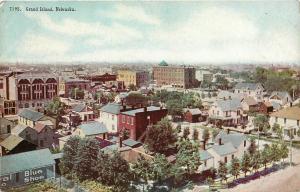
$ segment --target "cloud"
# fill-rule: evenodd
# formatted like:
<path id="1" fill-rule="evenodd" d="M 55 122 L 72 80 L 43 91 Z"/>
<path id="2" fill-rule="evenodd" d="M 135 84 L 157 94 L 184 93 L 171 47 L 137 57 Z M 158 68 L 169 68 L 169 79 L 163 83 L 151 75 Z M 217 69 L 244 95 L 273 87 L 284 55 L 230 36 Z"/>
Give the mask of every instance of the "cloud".
<path id="1" fill-rule="evenodd" d="M 70 50 L 71 46 L 69 43 L 47 36 L 39 34 L 31 33 L 26 33 L 22 39 L 18 47 L 17 51 L 19 56 L 25 58 L 42 59 L 40 58 L 47 59 L 52 58 L 54 59 L 65 56 L 69 50 Z"/>
<path id="2" fill-rule="evenodd" d="M 39 25 L 50 31 L 65 35 L 71 37 L 77 37 L 90 38 L 85 42 L 93 46 L 100 46 L 104 45 L 108 43 L 113 44 L 120 44 L 140 39 L 143 37 L 142 33 L 134 29 L 118 23 L 113 23 L 110 25 L 105 25 L 100 22 L 84 22 L 69 18 L 65 18 L 60 22 L 56 22 L 49 16 L 45 14 L 41 14 L 37 15 L 35 14 L 25 13 L 26 16 L 37 21 Z"/>
<path id="3" fill-rule="evenodd" d="M 115 11 L 113 12 L 107 12 L 106 15 L 107 16 L 113 19 L 119 20 L 122 21 L 130 21 L 144 23 L 142 24 L 158 25 L 161 23 L 160 22 L 159 18 L 153 15 L 151 15 L 145 12 L 145 11 L 142 7 L 134 6 L 127 6 L 123 4 L 119 4 L 115 6 Z M 103 16 L 103 12 L 101 12 L 101 16 Z"/>

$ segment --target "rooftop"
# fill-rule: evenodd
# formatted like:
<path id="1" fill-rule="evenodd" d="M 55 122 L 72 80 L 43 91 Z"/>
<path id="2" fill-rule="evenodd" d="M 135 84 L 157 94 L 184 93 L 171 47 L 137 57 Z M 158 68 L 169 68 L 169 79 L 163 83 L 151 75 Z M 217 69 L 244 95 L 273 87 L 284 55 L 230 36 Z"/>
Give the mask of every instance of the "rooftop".
<path id="1" fill-rule="evenodd" d="M 290 107 L 282 109 L 276 112 L 270 114 L 270 116 L 282 118 L 284 118 L 296 120 L 300 120 L 300 107 L 294 106 L 295 107 Z"/>
<path id="2" fill-rule="evenodd" d="M 116 115 L 120 113 L 121 105 L 116 103 L 109 103 L 105 105 L 100 109 L 101 112 L 105 112 L 113 114 L 117 114 Z"/>
<path id="3" fill-rule="evenodd" d="M 138 113 L 144 112 L 144 108 L 140 108 L 138 109 L 132 110 L 124 112 L 121 113 L 127 115 L 131 116 L 134 116 Z M 160 110 L 160 107 L 150 106 L 151 107 L 147 107 L 147 111 L 156 111 Z"/>
<path id="4" fill-rule="evenodd" d="M 10 135 L 0 143 L 0 145 L 4 147 L 4 148 L 9 150 L 9 151 L 13 149 L 23 141 L 24 139 L 18 136 L 14 135 Z M 2 165 L 1 162 L 0 164 Z"/>
<path id="5" fill-rule="evenodd" d="M 11 155 L 0 157 L 0 164 L 5 166 L 0 166 L 0 174 L 1 176 L 26 170 L 34 169 L 38 168 L 55 164 L 55 162 L 49 149 L 40 149 L 42 150 L 37 150 Z"/>
<path id="6" fill-rule="evenodd" d="M 239 109 L 237 108 L 241 108 L 241 104 L 240 99 L 234 98 L 227 100 L 220 100 L 216 101 L 217 106 L 219 106 L 220 107 L 222 111 L 233 111 Z"/>
<path id="7" fill-rule="evenodd" d="M 234 153 L 237 151 L 233 145 L 233 144 L 229 142 L 227 143 L 226 143 L 222 145 L 213 145 L 210 149 L 214 150 L 218 155 L 223 156 Z"/>
<path id="8" fill-rule="evenodd" d="M 242 89 L 253 90 L 258 89 L 256 88 L 262 85 L 259 83 L 245 83 L 244 82 L 236 84 L 235 89 Z"/>
<path id="9" fill-rule="evenodd" d="M 38 121 L 39 120 L 43 117 L 44 117 L 44 114 L 27 108 L 24 109 L 22 109 L 19 113 L 18 115 L 21 117 L 34 121 Z"/>
<path id="10" fill-rule="evenodd" d="M 108 131 L 104 124 L 96 121 L 95 122 L 91 122 L 78 126 L 78 128 L 82 130 L 85 135 L 94 135 L 98 134 L 107 133 Z"/>

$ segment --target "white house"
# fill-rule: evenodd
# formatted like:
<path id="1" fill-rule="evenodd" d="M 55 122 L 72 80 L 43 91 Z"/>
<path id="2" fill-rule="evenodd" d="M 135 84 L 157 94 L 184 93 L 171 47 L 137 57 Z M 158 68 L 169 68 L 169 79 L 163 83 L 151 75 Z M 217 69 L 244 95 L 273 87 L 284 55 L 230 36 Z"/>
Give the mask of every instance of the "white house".
<path id="1" fill-rule="evenodd" d="M 295 106 L 293 107 L 289 107 L 281 109 L 275 112 L 270 114 L 270 117 L 269 122 L 272 127 L 275 123 L 281 126 L 284 130 L 284 136 L 288 136 L 288 132 L 291 130 L 295 137 L 297 137 L 297 132 L 300 128 L 300 107 Z"/>
<path id="2" fill-rule="evenodd" d="M 115 133 L 117 132 L 118 122 L 118 116 L 123 107 L 122 105 L 115 103 L 108 103 L 107 105 L 103 106 L 100 110 L 100 115 L 98 119 L 95 120 L 97 121 L 104 124 L 107 128 L 109 133 Z"/>
<path id="3" fill-rule="evenodd" d="M 243 113 L 242 105 L 241 104 L 240 99 L 234 98 L 226 100 L 218 100 L 213 103 L 209 110 L 209 119 L 210 123 L 216 124 L 220 124 L 226 126 L 233 126 L 242 124 L 246 123 L 247 119 L 247 115 Z"/>
<path id="4" fill-rule="evenodd" d="M 269 100 L 270 102 L 274 102 L 278 103 L 283 106 L 287 104 L 293 103 L 292 98 L 288 92 L 284 91 L 273 91 L 270 97 L 269 96 Z"/>
<path id="5" fill-rule="evenodd" d="M 81 137 L 82 138 L 88 137 L 93 138 L 97 136 L 104 139 L 108 136 L 107 135 L 108 132 L 104 124 L 100 123 L 96 121 L 91 121 L 93 122 L 87 122 L 89 123 L 79 125 L 76 129 L 72 134 L 72 135 Z"/>
<path id="6" fill-rule="evenodd" d="M 239 83 L 235 85 L 234 89 L 234 93 L 242 93 L 248 95 L 246 96 L 251 96 L 255 98 L 257 100 L 262 100 L 265 93 L 264 91 L 265 91 L 262 85 L 263 84 L 257 83 Z"/>

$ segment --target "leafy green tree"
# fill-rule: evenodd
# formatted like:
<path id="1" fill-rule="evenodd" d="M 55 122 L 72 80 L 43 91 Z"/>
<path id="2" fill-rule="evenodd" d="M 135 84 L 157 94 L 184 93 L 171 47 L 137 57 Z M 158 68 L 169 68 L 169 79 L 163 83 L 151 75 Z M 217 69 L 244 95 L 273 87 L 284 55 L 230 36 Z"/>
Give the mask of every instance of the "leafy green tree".
<path id="1" fill-rule="evenodd" d="M 193 140 L 195 140 L 195 141 L 199 140 L 199 133 L 197 129 L 194 129 L 193 132 Z"/>
<path id="2" fill-rule="evenodd" d="M 181 124 L 178 124 L 176 128 L 178 134 L 179 133 L 181 132 L 181 127 L 182 129 Z"/>
<path id="3" fill-rule="evenodd" d="M 72 176 L 74 165 L 75 167 L 75 161 L 74 161 L 77 155 L 78 147 L 79 149 L 79 144 L 81 140 L 78 136 L 71 136 L 65 144 L 63 148 L 63 156 L 61 160 L 60 167 L 61 171 L 63 175 Z"/>
<path id="4" fill-rule="evenodd" d="M 257 151 L 252 155 L 251 160 L 251 165 L 252 169 L 256 172 L 258 170 L 261 165 L 261 158 L 260 153 L 261 152 Z"/>
<path id="5" fill-rule="evenodd" d="M 176 99 L 171 99 L 173 100 L 168 100 L 166 103 L 166 107 L 168 110 L 168 114 L 172 116 L 173 118 L 177 117 L 181 117 L 183 112 L 183 106 L 181 101 Z"/>
<path id="6" fill-rule="evenodd" d="M 226 182 L 227 180 L 228 169 L 225 163 L 221 161 L 219 163 L 218 174 L 221 179 L 221 181 L 225 180 Z"/>
<path id="7" fill-rule="evenodd" d="M 282 140 L 283 138 L 283 130 L 279 124 L 275 123 L 272 128 L 272 131 L 275 132 L 279 139 Z"/>
<path id="8" fill-rule="evenodd" d="M 126 100 L 126 105 L 135 107 L 138 106 L 147 106 L 148 102 L 148 98 L 140 93 L 134 92 L 131 93 L 126 97 L 125 102 Z"/>
<path id="9" fill-rule="evenodd" d="M 271 154 L 273 155 L 271 155 L 273 162 L 278 162 L 281 158 L 281 156 L 279 146 L 277 143 L 272 143 L 270 147 L 271 149 Z"/>
<path id="10" fill-rule="evenodd" d="M 248 151 L 250 155 L 250 156 L 254 156 L 252 155 L 257 151 L 257 147 L 256 142 L 254 138 L 251 138 L 250 141 L 250 145 L 248 149 Z"/>
<path id="11" fill-rule="evenodd" d="M 151 167 L 152 167 L 153 175 L 153 179 L 159 182 L 160 183 L 165 179 L 169 177 L 171 169 L 171 166 L 167 159 L 165 155 L 161 154 L 156 154 L 153 160 Z"/>
<path id="12" fill-rule="evenodd" d="M 229 86 L 229 81 L 223 76 L 218 75 L 217 77 L 216 75 L 216 83 L 214 83 L 218 86 L 217 87 L 223 90 L 227 90 Z"/>
<path id="13" fill-rule="evenodd" d="M 190 136 L 190 131 L 189 127 L 185 127 L 183 133 L 183 137 L 184 139 L 188 139 L 189 134 Z"/>
<path id="14" fill-rule="evenodd" d="M 208 129 L 206 127 L 203 131 L 202 138 L 206 143 L 207 141 L 210 137 L 210 134 Z"/>
<path id="15" fill-rule="evenodd" d="M 239 174 L 241 168 L 239 160 L 240 159 L 234 158 L 231 160 L 230 171 L 229 169 L 230 174 L 232 174 L 236 179 Z"/>
<path id="16" fill-rule="evenodd" d="M 79 144 L 78 151 L 75 160 L 74 170 L 76 174 L 76 175 L 80 181 L 91 179 L 96 179 L 97 175 L 96 170 L 95 172 L 94 168 L 97 164 L 97 160 L 99 151 L 99 143 L 96 139 L 92 139 L 88 138 L 89 139 L 83 139 Z"/>
<path id="17" fill-rule="evenodd" d="M 244 153 L 244 154 L 241 161 L 241 169 L 244 173 L 246 177 L 247 172 L 249 172 L 251 167 L 251 159 L 249 154 L 248 153 Z"/>
<path id="18" fill-rule="evenodd" d="M 199 145 L 188 140 L 182 140 L 179 144 L 179 149 L 177 154 L 176 155 L 176 164 L 181 167 L 182 167 L 185 173 L 189 175 L 195 173 L 201 164 L 200 159 Z"/>
<path id="19" fill-rule="evenodd" d="M 150 151 L 159 153 L 163 153 L 167 151 L 170 147 L 174 147 L 173 146 L 177 140 L 177 135 L 175 129 L 174 131 L 170 122 L 167 118 L 163 118 L 163 119 L 156 124 L 157 125 L 152 126 L 147 130 L 146 135 L 145 143 Z"/>
<path id="20" fill-rule="evenodd" d="M 151 163 L 150 160 L 145 159 L 145 157 L 140 155 L 137 160 L 136 163 L 133 164 L 132 168 L 134 179 L 134 180 L 139 181 L 141 181 L 143 184 L 143 189 L 144 187 L 144 183 L 147 183 L 149 179 L 150 180 L 151 180 L 153 176 L 153 172 L 152 168 L 153 168 Z"/>
<path id="21" fill-rule="evenodd" d="M 264 147 L 264 148 L 261 153 L 261 158 L 260 156 L 261 160 L 261 162 L 264 166 L 266 170 L 266 168 L 268 163 L 272 161 L 271 157 L 272 158 L 271 150 L 268 144 L 267 143 Z"/>
<path id="22" fill-rule="evenodd" d="M 287 144 L 284 142 L 283 141 L 280 145 L 279 151 L 280 151 L 279 155 L 280 153 L 280 157 L 284 162 L 284 159 L 288 158 L 289 149 L 288 148 Z"/>
<path id="23" fill-rule="evenodd" d="M 59 124 L 62 120 L 62 116 L 65 115 L 64 109 L 65 107 L 64 103 L 60 102 L 59 98 L 58 97 L 54 97 L 52 101 L 47 105 L 46 110 L 47 115 L 52 116 L 54 116 L 56 124 L 56 127 L 57 129 Z"/>
<path id="24" fill-rule="evenodd" d="M 266 115 L 262 114 L 258 114 L 254 119 L 254 126 L 258 128 L 259 131 L 263 131 L 263 130 L 268 128 L 269 127 L 269 123 L 268 118 Z"/>

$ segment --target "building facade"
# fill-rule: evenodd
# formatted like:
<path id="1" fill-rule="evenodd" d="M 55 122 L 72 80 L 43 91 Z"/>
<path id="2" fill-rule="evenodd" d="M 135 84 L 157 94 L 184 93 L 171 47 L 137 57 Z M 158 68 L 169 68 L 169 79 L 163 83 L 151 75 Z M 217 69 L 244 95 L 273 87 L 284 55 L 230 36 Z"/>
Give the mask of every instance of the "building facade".
<path id="1" fill-rule="evenodd" d="M 153 68 L 153 78 L 158 86 L 169 85 L 171 85 L 175 87 L 186 88 L 191 88 L 197 86 L 197 82 L 195 76 L 195 72 L 196 72 L 195 68 L 191 67 L 179 66 L 156 66 L 154 67 Z"/>
<path id="2" fill-rule="evenodd" d="M 117 79 L 119 81 L 123 81 L 126 87 L 127 87 L 128 89 L 129 85 L 133 85 L 139 87 L 147 85 L 149 81 L 149 74 L 147 71 L 143 71 L 125 70 L 118 70 L 118 74 Z"/>

